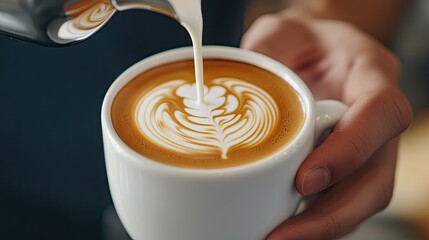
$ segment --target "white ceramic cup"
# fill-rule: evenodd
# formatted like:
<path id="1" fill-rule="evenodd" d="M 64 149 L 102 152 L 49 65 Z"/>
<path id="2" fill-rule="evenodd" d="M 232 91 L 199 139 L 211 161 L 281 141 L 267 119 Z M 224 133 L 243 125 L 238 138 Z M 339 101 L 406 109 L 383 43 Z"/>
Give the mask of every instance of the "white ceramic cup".
<path id="1" fill-rule="evenodd" d="M 180 168 L 159 163 L 140 155 L 125 144 L 115 132 L 111 119 L 111 103 L 121 88 L 140 73 L 163 64 L 193 58 L 192 48 L 182 48 L 164 52 L 140 61 L 120 75 L 107 92 L 102 109 L 102 126 L 107 173 L 111 193 L 115 207 L 124 226 L 133 239 L 142 240 L 262 240 L 280 223 L 294 214 L 300 202 L 300 195 L 295 191 L 294 180 L 298 167 L 314 148 L 315 140 L 326 130 L 333 126 L 346 110 L 346 106 L 338 101 L 325 101 L 315 102 L 309 90 L 300 78 L 285 66 L 263 55 L 242 49 L 216 46 L 205 46 L 203 50 L 204 58 L 235 60 L 255 65 L 279 76 L 291 85 L 301 96 L 305 119 L 302 129 L 292 142 L 270 156 L 252 163 L 230 168 L 211 170 L 190 169 Z"/>

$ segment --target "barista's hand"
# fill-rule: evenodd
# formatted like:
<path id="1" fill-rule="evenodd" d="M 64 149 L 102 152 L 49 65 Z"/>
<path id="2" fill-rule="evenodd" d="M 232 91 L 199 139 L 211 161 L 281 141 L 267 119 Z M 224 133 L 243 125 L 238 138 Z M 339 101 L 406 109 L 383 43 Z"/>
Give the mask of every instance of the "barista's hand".
<path id="1" fill-rule="evenodd" d="M 263 53 L 283 63 L 298 73 L 308 85 L 317 99 L 338 99 L 349 105 L 349 109 L 323 144 L 316 149 L 303 163 L 296 176 L 296 188 L 303 196 L 309 196 L 313 199 L 305 211 L 280 225 L 269 235 L 268 240 L 301 239 L 333 239 L 348 233 L 364 220 L 385 208 L 391 200 L 394 180 L 399 134 L 409 127 L 412 121 L 412 111 L 408 102 L 398 87 L 400 65 L 396 57 L 378 42 L 348 23 L 331 20 L 324 20 L 296 14 L 287 10 L 277 14 L 264 16 L 257 20 L 244 36 L 241 47 Z"/>

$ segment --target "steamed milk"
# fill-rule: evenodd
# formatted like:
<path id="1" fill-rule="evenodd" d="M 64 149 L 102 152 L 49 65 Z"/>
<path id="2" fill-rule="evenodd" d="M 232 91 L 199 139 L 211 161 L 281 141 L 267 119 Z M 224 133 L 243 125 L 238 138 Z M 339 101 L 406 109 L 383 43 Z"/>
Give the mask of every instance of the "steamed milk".
<path id="1" fill-rule="evenodd" d="M 302 127 L 303 114 L 299 97 L 291 87 L 276 75 L 252 65 L 232 61 L 211 59 L 204 61 L 204 69 L 202 55 L 202 36 L 203 26 L 200 0 L 170 0 L 178 15 L 182 25 L 187 29 L 193 42 L 194 54 L 194 61 L 181 61 L 163 65 L 147 71 L 134 79 L 119 92 L 112 105 L 112 122 L 118 134 L 130 147 L 144 156 L 159 162 L 180 167 L 210 169 L 238 166 L 260 160 L 279 150 L 292 140 Z"/>
<path id="2" fill-rule="evenodd" d="M 205 104 L 204 95 L 204 77 L 203 68 L 202 45 L 203 25 L 203 21 L 201 9 L 201 0 L 170 0 L 170 2 L 174 8 L 180 20 L 182 25 L 186 28 L 190 35 L 192 40 L 193 45 L 194 55 L 195 74 L 196 84 L 197 102 L 202 108 Z"/>

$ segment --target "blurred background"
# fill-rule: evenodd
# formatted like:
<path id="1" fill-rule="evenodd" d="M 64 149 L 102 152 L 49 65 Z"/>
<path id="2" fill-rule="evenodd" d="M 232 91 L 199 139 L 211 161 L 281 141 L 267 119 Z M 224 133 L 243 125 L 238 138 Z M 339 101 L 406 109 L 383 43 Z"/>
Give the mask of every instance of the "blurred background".
<path id="1" fill-rule="evenodd" d="M 429 0 L 416 0 L 412 5 L 406 15 L 402 25 L 398 29 L 395 39 L 389 47 L 399 56 L 403 66 L 401 86 L 411 103 L 415 111 L 415 121 L 412 127 L 403 134 L 400 147 L 396 183 L 393 200 L 387 209 L 374 217 L 368 220 L 352 234 L 344 238 L 344 240 L 376 239 L 403 240 L 416 240 L 429 239 L 429 107 Z M 250 24 L 254 18 L 265 12 L 274 12 L 281 7 L 281 0 L 272 0 L 268 5 L 266 0 L 257 0 L 249 10 L 246 23 Z"/>
<path id="2" fill-rule="evenodd" d="M 0 36 L 0 239 L 100 239 L 109 240 L 128 239 L 111 204 L 105 173 L 99 122 L 99 113 L 103 96 L 111 82 L 125 69 L 142 58 L 170 48 L 189 45 L 187 33 L 168 18 L 156 14 L 131 11 L 126 14 L 118 14 L 105 28 L 83 44 L 61 49 L 54 49 L 37 46 Z M 350 240 L 365 239 L 405 239 L 412 240 L 429 239 L 429 33 L 429 0 L 416 0 L 398 31 L 397 36 L 389 47 L 400 56 L 403 66 L 402 87 L 415 109 L 415 123 L 402 137 L 394 198 L 387 210 L 368 220 L 355 232 L 344 239 Z M 245 15 L 245 23 L 226 24 L 229 15 L 240 13 L 243 0 L 224 1 L 230 5 L 230 9 L 218 9 L 226 14 L 223 23 L 213 14 L 205 14 L 205 28 L 216 29 L 205 36 L 205 44 L 238 45 L 240 36 L 236 32 L 243 26 L 247 26 L 260 14 L 277 11 L 281 6 L 281 0 L 253 0 Z M 144 23 L 156 21 L 159 28 L 145 30 L 135 24 L 137 20 Z M 217 8 L 209 2 L 205 1 L 204 9 Z M 154 46 L 137 51 L 142 46 Z M 172 29 L 169 33 L 162 29 Z"/>
<path id="3" fill-rule="evenodd" d="M 411 103 L 415 111 L 415 121 L 412 127 L 403 134 L 400 147 L 396 183 L 393 200 L 386 210 L 367 221 L 351 235 L 344 238 L 344 240 L 378 239 L 401 240 L 418 240 L 429 239 L 429 0 L 416 0 L 408 11 L 402 24 L 399 28 L 395 38 L 389 47 L 399 56 L 403 67 L 401 86 Z M 255 0 L 249 10 L 245 23 L 249 24 L 258 16 L 263 13 L 276 11 L 281 8 L 281 0 Z"/>

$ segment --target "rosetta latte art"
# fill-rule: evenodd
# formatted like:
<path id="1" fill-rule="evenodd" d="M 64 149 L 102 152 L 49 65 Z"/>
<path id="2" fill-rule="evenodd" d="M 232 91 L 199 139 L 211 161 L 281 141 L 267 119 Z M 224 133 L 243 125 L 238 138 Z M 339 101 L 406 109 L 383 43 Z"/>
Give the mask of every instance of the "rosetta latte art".
<path id="1" fill-rule="evenodd" d="M 218 78 L 213 81 L 213 85 L 209 87 L 205 86 L 205 104 L 197 104 L 196 89 L 195 84 L 190 84 L 183 80 L 174 80 L 160 85 L 150 91 L 141 98 L 136 109 L 136 119 L 141 132 L 145 137 L 164 148 L 177 152 L 187 154 L 220 154 L 223 159 L 227 159 L 228 153 L 233 149 L 237 150 L 254 147 L 266 140 L 275 129 L 278 116 L 278 108 L 273 98 L 261 88 L 242 80 L 229 78 Z"/>

